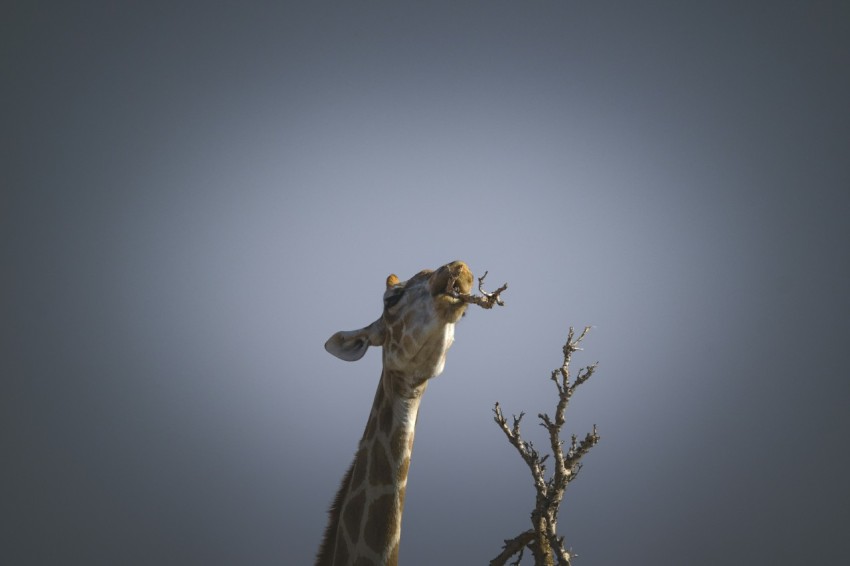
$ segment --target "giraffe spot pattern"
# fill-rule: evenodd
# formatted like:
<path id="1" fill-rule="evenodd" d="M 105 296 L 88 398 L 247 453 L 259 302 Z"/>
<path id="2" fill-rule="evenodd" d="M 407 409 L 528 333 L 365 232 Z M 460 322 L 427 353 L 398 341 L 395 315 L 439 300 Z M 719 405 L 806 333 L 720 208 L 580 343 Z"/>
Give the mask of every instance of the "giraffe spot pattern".
<path id="1" fill-rule="evenodd" d="M 405 314 L 402 320 L 402 324 L 406 327 L 409 327 L 413 325 L 416 314 L 414 311 L 409 311 L 405 313 Z"/>
<path id="2" fill-rule="evenodd" d="M 346 530 L 352 543 L 356 543 L 359 539 L 361 522 L 366 501 L 366 497 L 365 490 L 361 492 L 348 501 L 343 512 L 343 522 Z"/>
<path id="3" fill-rule="evenodd" d="M 364 531 L 364 541 L 369 547 L 379 553 L 391 538 L 395 535 L 395 526 L 399 522 L 398 510 L 394 494 L 385 494 L 376 499 L 369 507 L 367 520 Z"/>
<path id="4" fill-rule="evenodd" d="M 369 481 L 371 485 L 378 486 L 391 484 L 393 480 L 391 467 L 384 447 L 377 443 L 373 448 L 369 468 Z"/>
<path id="5" fill-rule="evenodd" d="M 383 405 L 384 399 L 384 388 L 380 383 L 373 403 L 373 407 L 377 407 Z"/>
<path id="6" fill-rule="evenodd" d="M 336 545 L 335 553 L 333 563 L 336 564 L 347 564 L 349 559 L 349 555 L 348 546 L 344 541 L 338 541 Z"/>
<path id="7" fill-rule="evenodd" d="M 380 411 L 379 420 L 379 424 L 381 432 L 385 434 L 389 434 L 392 428 L 393 418 L 393 412 L 391 404 L 387 404 L 382 407 Z"/>
<path id="8" fill-rule="evenodd" d="M 366 448 L 361 448 L 358 452 L 355 460 L 349 492 L 355 491 L 365 480 L 367 470 L 368 452 Z"/>
<path id="9" fill-rule="evenodd" d="M 376 412 L 372 412 L 368 421 L 366 429 L 364 432 L 364 438 L 370 441 L 374 438 L 378 426 L 377 423 L 378 418 Z"/>
<path id="10" fill-rule="evenodd" d="M 405 352 L 409 353 L 413 353 L 414 348 L 414 344 L 413 339 L 409 336 L 404 336 L 402 340 L 401 346 Z"/>

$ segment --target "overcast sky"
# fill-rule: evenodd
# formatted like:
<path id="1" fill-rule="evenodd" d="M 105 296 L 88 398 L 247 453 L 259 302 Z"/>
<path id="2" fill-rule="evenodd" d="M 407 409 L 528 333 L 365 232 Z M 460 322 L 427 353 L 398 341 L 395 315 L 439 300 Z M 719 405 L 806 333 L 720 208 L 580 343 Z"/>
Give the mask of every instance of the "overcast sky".
<path id="1" fill-rule="evenodd" d="M 487 564 L 504 540 L 528 528 L 534 493 L 527 470 L 490 418 L 495 400 L 509 413 L 527 412 L 525 433 L 546 446 L 533 415 L 554 409 L 553 370 L 569 326 L 594 325 L 575 364 L 600 363 L 599 371 L 572 400 L 565 431 L 584 435 L 595 422 L 602 438 L 567 493 L 559 526 L 581 565 L 828 564 L 845 555 L 850 516 L 847 353 L 850 276 L 850 8 L 844 2 L 349 2 L 345 3 L 9 2 L 0 11 L 2 335 L 0 562 L 7 564 L 311 564 L 325 524 L 326 511 L 364 428 L 381 367 L 378 350 L 353 365 L 331 358 L 321 346 L 337 330 L 360 328 L 379 316 L 384 280 L 461 259 L 493 286 L 508 281 L 505 309 L 472 309 L 458 325 L 444 374 L 431 383 L 421 407 L 402 532 L 401 557 L 404 566 Z"/>

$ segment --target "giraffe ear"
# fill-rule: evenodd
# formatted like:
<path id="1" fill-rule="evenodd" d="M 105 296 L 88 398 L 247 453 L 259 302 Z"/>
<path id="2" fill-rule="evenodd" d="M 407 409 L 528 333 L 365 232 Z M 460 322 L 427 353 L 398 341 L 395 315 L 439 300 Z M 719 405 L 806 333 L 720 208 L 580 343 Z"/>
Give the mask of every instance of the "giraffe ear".
<path id="1" fill-rule="evenodd" d="M 358 330 L 348 331 L 340 331 L 334 334 L 325 344 L 325 349 L 331 354 L 345 361 L 356 361 L 362 358 L 365 354 L 369 346 L 382 346 L 385 330 L 382 318 L 368 326 Z"/>

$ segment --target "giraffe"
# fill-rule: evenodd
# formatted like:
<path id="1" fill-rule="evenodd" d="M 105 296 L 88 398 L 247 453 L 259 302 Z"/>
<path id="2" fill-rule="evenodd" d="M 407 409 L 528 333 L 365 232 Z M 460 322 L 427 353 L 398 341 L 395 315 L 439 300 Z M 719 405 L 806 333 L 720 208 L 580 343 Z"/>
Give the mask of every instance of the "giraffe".
<path id="1" fill-rule="evenodd" d="M 383 313 L 375 322 L 359 330 L 337 332 L 325 344 L 326 351 L 343 360 L 354 361 L 362 358 L 369 346 L 382 346 L 382 372 L 367 424 L 353 461 L 345 475 L 329 511 L 329 520 L 317 557 L 316 566 L 397 566 L 401 522 L 419 405 L 428 381 L 443 371 L 447 352 L 454 339 L 454 324 L 465 314 L 466 304 L 456 297 L 456 293 L 469 294 L 474 277 L 465 262 L 455 261 L 433 271 L 424 270 L 403 283 L 394 273 L 387 278 Z"/>

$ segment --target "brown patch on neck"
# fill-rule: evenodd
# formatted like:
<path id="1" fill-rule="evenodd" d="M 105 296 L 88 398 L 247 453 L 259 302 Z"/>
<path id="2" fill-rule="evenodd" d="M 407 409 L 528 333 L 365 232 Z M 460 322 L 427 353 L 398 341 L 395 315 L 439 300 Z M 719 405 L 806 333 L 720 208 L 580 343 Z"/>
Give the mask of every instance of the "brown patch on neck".
<path id="1" fill-rule="evenodd" d="M 388 458 L 384 447 L 377 443 L 372 446 L 372 451 L 369 468 L 369 483 L 373 486 L 391 485 L 393 482 L 393 474 L 392 465 Z"/>
<path id="2" fill-rule="evenodd" d="M 387 435 L 391 432 L 393 423 L 393 410 L 392 405 L 388 403 L 381 408 L 378 417 L 379 428 L 382 434 Z"/>
<path id="3" fill-rule="evenodd" d="M 362 490 L 359 494 L 349 500 L 345 505 L 343 512 L 343 523 L 349 538 L 352 544 L 356 544 L 359 539 L 363 513 L 366 502 L 366 492 Z"/>
<path id="4" fill-rule="evenodd" d="M 378 553 L 382 552 L 396 535 L 400 524 L 400 516 L 395 494 L 386 494 L 379 497 L 369 505 L 368 517 L 364 531 L 364 542 L 373 550 Z"/>
<path id="5" fill-rule="evenodd" d="M 353 464 L 353 470 L 350 484 L 348 488 L 349 492 L 357 489 L 364 483 L 367 471 L 368 463 L 368 451 L 365 447 L 361 447 L 358 451 Z"/>
<path id="6" fill-rule="evenodd" d="M 346 564 L 349 559 L 349 550 L 347 545 L 343 542 L 342 544 L 337 544 L 333 564 Z"/>

